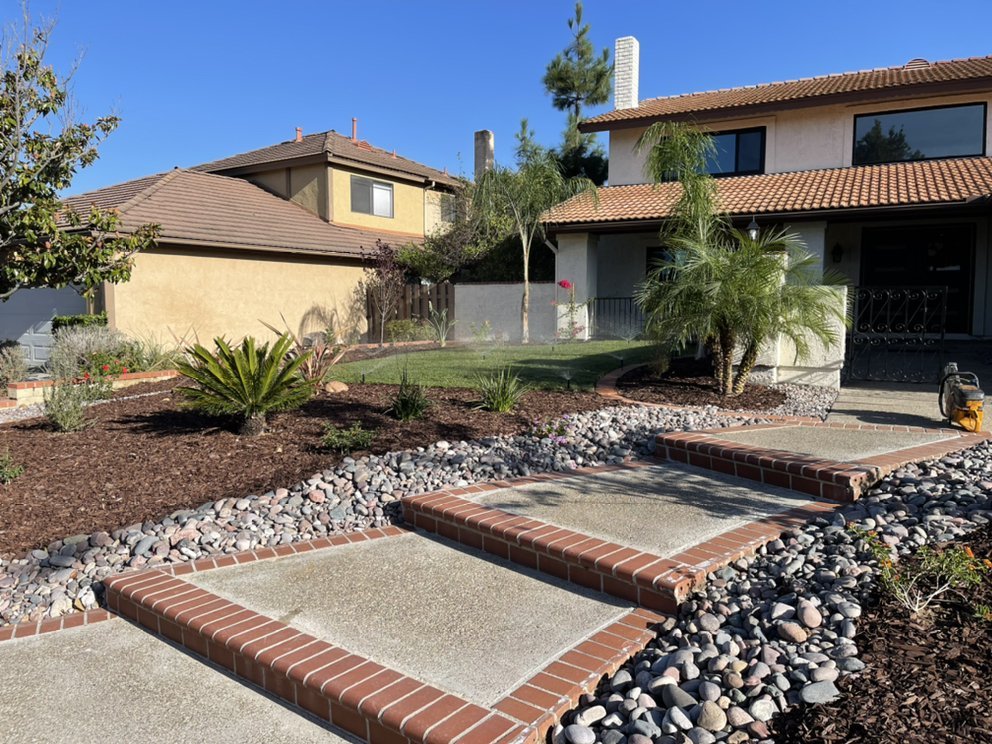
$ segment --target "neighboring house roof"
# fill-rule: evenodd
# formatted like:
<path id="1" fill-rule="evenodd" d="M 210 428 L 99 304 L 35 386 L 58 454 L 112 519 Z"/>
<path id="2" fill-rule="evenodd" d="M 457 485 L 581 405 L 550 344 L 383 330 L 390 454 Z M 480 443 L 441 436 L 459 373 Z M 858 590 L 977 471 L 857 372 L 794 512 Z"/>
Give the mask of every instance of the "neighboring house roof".
<path id="1" fill-rule="evenodd" d="M 729 215 L 788 214 L 848 209 L 957 204 L 992 199 L 992 158 L 976 157 L 789 172 L 715 179 L 720 209 Z M 595 196 L 588 193 L 576 196 L 552 208 L 545 216 L 545 222 L 559 226 L 577 224 L 659 221 L 669 216 L 680 194 L 681 186 L 678 182 L 601 187 Z"/>
<path id="2" fill-rule="evenodd" d="M 724 115 L 762 108 L 772 110 L 798 105 L 821 105 L 869 97 L 873 100 L 924 94 L 935 88 L 947 93 L 956 86 L 964 90 L 992 84 L 992 56 L 929 63 L 925 60 L 913 60 L 902 66 L 807 78 L 803 79 L 642 100 L 637 107 L 612 111 L 588 119 L 579 126 L 584 131 L 596 131 L 625 126 L 643 125 L 653 120 L 666 119 L 712 118 L 717 112 Z"/>
<path id="3" fill-rule="evenodd" d="M 330 129 L 330 131 L 302 136 L 301 141 L 291 140 L 196 166 L 192 170 L 212 172 L 234 171 L 242 169 L 256 169 L 261 166 L 299 158 L 324 157 L 330 161 L 340 161 L 346 165 L 365 165 L 407 176 L 412 176 L 450 186 L 457 186 L 458 180 L 446 173 L 371 145 L 363 140 L 355 141 Z"/>
<path id="4" fill-rule="evenodd" d="M 94 205 L 102 209 L 113 209 L 118 211 L 122 230 L 132 230 L 150 222 L 161 226 L 158 243 L 306 253 L 346 257 L 359 257 L 364 253 L 375 249 L 377 239 L 395 243 L 398 235 L 356 229 L 327 223 L 297 204 L 275 196 L 243 179 L 179 169 L 65 198 L 64 205 L 82 214 Z M 417 236 L 402 236 L 410 241 L 418 240 Z"/>

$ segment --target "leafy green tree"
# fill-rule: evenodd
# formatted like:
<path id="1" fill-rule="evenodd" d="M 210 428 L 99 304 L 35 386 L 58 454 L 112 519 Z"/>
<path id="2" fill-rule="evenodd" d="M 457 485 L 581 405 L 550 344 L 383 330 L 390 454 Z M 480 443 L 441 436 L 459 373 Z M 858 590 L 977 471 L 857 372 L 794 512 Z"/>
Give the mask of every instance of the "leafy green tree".
<path id="1" fill-rule="evenodd" d="M 72 118 L 72 103 L 68 88 L 69 76 L 61 77 L 44 61 L 53 25 L 33 27 L 25 12 L 23 31 L 18 35 L 8 32 L 0 43 L 0 300 L 6 300 L 22 288 L 77 286 L 87 295 L 104 282 L 118 283 L 129 279 L 135 253 L 152 245 L 157 233 L 157 226 L 147 225 L 123 234 L 115 212 L 93 208 L 84 214 L 65 210 L 57 194 L 68 187 L 77 172 L 95 161 L 99 144 L 118 127 L 119 119 L 114 116 L 101 117 L 92 123 L 76 123 Z"/>
<path id="2" fill-rule="evenodd" d="M 521 309 L 522 343 L 529 343 L 530 263 L 532 249 L 535 244 L 543 242 L 546 236 L 542 215 L 553 206 L 581 192 L 595 191 L 595 185 L 587 179 L 566 177 L 562 172 L 558 161 L 551 153 L 534 142 L 524 120 L 518 139 L 517 156 L 518 164 L 515 170 L 497 164 L 483 176 L 478 185 L 475 201 L 480 215 L 480 223 L 484 226 L 493 242 L 512 236 L 519 240 L 523 262 L 523 293 Z"/>
<path id="3" fill-rule="evenodd" d="M 546 68 L 543 82 L 555 108 L 568 113 L 568 120 L 561 147 L 556 152 L 562 170 L 567 177 L 585 177 L 600 185 L 605 182 L 607 175 L 607 159 L 594 134 L 581 133 L 577 127 L 582 118 L 583 105 L 598 105 L 608 102 L 611 92 L 612 67 L 609 49 L 604 47 L 598 55 L 589 37 L 590 25 L 583 23 L 583 2 L 576 2 L 575 17 L 568 19 L 568 26 L 573 34 L 572 40 L 566 48 L 555 56 Z"/>
<path id="4" fill-rule="evenodd" d="M 855 144 L 855 162 L 862 164 L 881 163 L 923 159 L 925 156 L 923 152 L 910 146 L 903 129 L 897 130 L 892 126 L 887 133 L 883 133 L 880 120 L 876 119 L 871 127 Z"/>
<path id="5" fill-rule="evenodd" d="M 781 230 L 765 230 L 754 239 L 745 231 L 737 230 L 719 210 L 713 179 L 703 170 L 713 139 L 682 124 L 659 123 L 646 130 L 638 145 L 647 150 L 646 171 L 656 181 L 679 180 L 682 186 L 680 197 L 661 235 L 666 250 L 636 291 L 636 300 L 645 312 L 648 333 L 658 341 L 666 354 L 700 340 L 711 354 L 717 388 L 724 397 L 742 394 L 764 344 L 780 335 L 792 341 L 798 359 L 809 358 L 813 344 L 833 345 L 847 317 L 838 285 L 844 280 L 833 272 L 822 273 L 818 260 L 807 251 L 798 237 Z"/>

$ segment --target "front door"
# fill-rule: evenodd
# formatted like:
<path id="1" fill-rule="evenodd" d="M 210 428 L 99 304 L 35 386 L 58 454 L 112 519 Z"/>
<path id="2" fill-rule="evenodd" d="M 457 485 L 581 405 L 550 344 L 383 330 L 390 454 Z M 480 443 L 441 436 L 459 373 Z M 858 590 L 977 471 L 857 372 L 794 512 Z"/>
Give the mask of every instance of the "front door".
<path id="1" fill-rule="evenodd" d="M 974 226 L 965 224 L 904 227 L 880 227 L 864 228 L 862 237 L 861 285 L 875 287 L 947 287 L 945 332 L 950 333 L 971 333 L 972 290 L 975 237 Z"/>

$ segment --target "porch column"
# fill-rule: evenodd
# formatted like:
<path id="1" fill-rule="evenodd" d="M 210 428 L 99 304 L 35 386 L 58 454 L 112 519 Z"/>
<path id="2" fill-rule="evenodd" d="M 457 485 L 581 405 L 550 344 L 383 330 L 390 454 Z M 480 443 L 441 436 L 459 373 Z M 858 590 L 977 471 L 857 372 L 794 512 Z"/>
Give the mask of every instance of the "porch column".
<path id="1" fill-rule="evenodd" d="M 556 258 L 556 288 L 557 330 L 559 338 L 588 340 L 593 332 L 590 327 L 591 313 L 590 305 L 597 292 L 597 257 L 598 235 L 587 233 L 563 233 L 558 235 L 558 252 Z M 557 284 L 567 280 L 572 285 L 571 289 L 563 288 Z"/>

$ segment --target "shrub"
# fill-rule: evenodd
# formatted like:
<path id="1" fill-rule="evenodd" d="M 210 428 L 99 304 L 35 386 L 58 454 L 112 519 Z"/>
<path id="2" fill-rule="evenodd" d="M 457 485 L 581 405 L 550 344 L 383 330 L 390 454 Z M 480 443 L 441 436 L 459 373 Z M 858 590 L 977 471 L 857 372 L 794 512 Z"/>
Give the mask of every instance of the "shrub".
<path id="1" fill-rule="evenodd" d="M 96 382 L 76 383 L 59 381 L 45 393 L 43 408 L 44 414 L 58 432 L 75 432 L 89 427 L 93 421 L 86 416 L 86 408 L 90 403 L 107 396 L 109 386 Z"/>
<path id="2" fill-rule="evenodd" d="M 5 450 L 3 453 L 0 453 L 0 484 L 5 485 L 10 483 L 24 472 L 24 467 L 14 462 L 9 452 Z"/>
<path id="3" fill-rule="evenodd" d="M 141 371 L 141 365 L 138 344 L 121 332 L 104 327 L 91 325 L 65 328 L 56 335 L 51 350 L 48 366 L 49 370 L 56 379 L 70 380 L 82 377 L 87 373 L 92 377 L 115 373 L 110 369 L 104 370 L 104 366 L 120 370 L 126 367 L 130 371 Z"/>
<path id="4" fill-rule="evenodd" d="M 303 378 L 299 369 L 307 360 L 307 355 L 290 357 L 291 337 L 284 333 L 270 349 L 269 344 L 258 344 L 253 337 L 245 337 L 240 346 L 232 348 L 224 338 L 215 339 L 216 352 L 212 352 L 198 343 L 186 351 L 190 361 L 182 360 L 177 366 L 180 372 L 195 383 L 195 387 L 180 388 L 192 407 L 213 415 L 231 415 L 241 418 L 241 434 L 258 435 L 264 432 L 267 412 L 296 408 L 306 402 L 313 395 L 314 383 Z"/>
<path id="5" fill-rule="evenodd" d="M 431 340 L 432 336 L 432 329 L 425 323 L 421 320 L 407 319 L 403 320 L 395 320 L 391 321 L 386 324 L 386 339 L 391 342 L 406 342 Z"/>
<path id="6" fill-rule="evenodd" d="M 288 328 L 288 323 L 286 334 L 292 341 L 292 348 L 289 353 L 290 359 L 304 359 L 299 368 L 301 376 L 316 386 L 322 384 L 327 378 L 332 367 L 338 363 L 345 355 L 348 347 L 342 343 L 335 343 L 328 330 L 308 335 L 302 333 L 295 333 Z M 279 335 L 280 331 L 273 326 L 263 322 L 266 327 Z"/>
<path id="7" fill-rule="evenodd" d="M 519 404 L 521 397 L 528 391 L 528 386 L 520 380 L 519 376 L 512 373 L 507 367 L 486 376 L 480 376 L 478 382 L 482 400 L 478 408 L 499 413 L 509 413 Z"/>
<path id="8" fill-rule="evenodd" d="M 445 308 L 440 311 L 436 310 L 430 300 L 428 304 L 429 310 L 429 317 L 428 322 L 429 328 L 432 334 L 433 340 L 437 341 L 443 349 L 446 345 L 448 336 L 456 323 L 454 320 L 449 320 L 448 315 L 448 309 Z"/>
<path id="9" fill-rule="evenodd" d="M 22 381 L 27 377 L 29 369 L 23 349 L 17 341 L 5 341 L 0 344 L 0 387 L 5 387 L 8 383 Z"/>
<path id="10" fill-rule="evenodd" d="M 327 425 L 321 441 L 323 448 L 333 451 L 343 453 L 368 449 L 374 440 L 376 434 L 375 430 L 367 430 L 363 428 L 360 422 L 355 422 L 352 426 L 346 429 L 332 424 Z"/>
<path id="11" fill-rule="evenodd" d="M 172 343 L 161 342 L 152 337 L 132 338 L 134 367 L 130 371 L 152 371 L 174 369 L 183 356 L 184 340 Z"/>
<path id="12" fill-rule="evenodd" d="M 54 316 L 52 320 L 52 331 L 55 335 L 62 330 L 67 328 L 101 326 L 107 326 L 108 320 L 106 311 L 95 314 L 82 314 L 59 316 Z"/>
<path id="13" fill-rule="evenodd" d="M 422 386 L 409 380 L 408 368 L 403 368 L 399 388 L 387 412 L 402 421 L 407 421 L 421 418 L 430 406 L 430 402 L 425 393 Z"/>
<path id="14" fill-rule="evenodd" d="M 866 548 L 878 560 L 881 583 L 890 594 L 913 615 L 918 615 L 947 591 L 979 586 L 990 567 L 974 555 L 971 549 L 965 546 L 950 546 L 940 549 L 923 546 L 911 557 L 896 563 L 892 559 L 890 549 L 880 540 L 875 532 L 851 528 L 855 533 L 865 541 Z"/>

